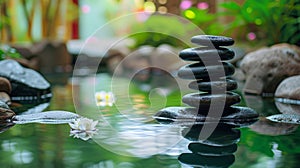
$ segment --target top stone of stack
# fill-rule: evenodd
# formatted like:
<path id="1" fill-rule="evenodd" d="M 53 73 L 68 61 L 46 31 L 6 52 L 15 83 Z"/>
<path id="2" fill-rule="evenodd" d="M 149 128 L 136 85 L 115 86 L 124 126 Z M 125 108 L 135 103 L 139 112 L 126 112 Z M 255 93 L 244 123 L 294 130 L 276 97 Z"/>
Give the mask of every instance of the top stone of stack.
<path id="1" fill-rule="evenodd" d="M 213 45 L 214 47 L 225 46 L 230 46 L 234 44 L 234 40 L 232 38 L 223 36 L 204 35 L 198 35 L 191 38 L 191 42 L 200 45 L 207 46 L 211 46 Z"/>

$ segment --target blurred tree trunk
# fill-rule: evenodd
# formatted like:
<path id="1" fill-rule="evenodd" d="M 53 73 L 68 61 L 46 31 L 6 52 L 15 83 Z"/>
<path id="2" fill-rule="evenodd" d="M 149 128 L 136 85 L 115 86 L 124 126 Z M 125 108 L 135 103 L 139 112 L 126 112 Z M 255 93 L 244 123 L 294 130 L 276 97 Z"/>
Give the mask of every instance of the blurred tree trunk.
<path id="1" fill-rule="evenodd" d="M 7 1 L 2 1 L 0 5 L 0 12 L 1 28 L 0 26 L 1 34 L 1 41 L 3 42 L 7 41 L 8 42 L 13 42 L 13 36 L 12 29 L 9 17 L 10 17 L 8 13 L 8 6 Z"/>

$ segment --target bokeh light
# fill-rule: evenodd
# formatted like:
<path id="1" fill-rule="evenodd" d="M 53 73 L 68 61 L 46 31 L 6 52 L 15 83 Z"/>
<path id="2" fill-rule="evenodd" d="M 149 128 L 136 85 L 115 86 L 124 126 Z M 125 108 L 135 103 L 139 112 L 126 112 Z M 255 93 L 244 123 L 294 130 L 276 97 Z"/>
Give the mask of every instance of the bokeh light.
<path id="1" fill-rule="evenodd" d="M 167 13 L 168 10 L 167 9 L 165 6 L 161 6 L 158 8 L 158 12 L 163 14 Z"/>
<path id="2" fill-rule="evenodd" d="M 255 24 L 257 25 L 261 25 L 262 24 L 262 20 L 257 18 L 256 20 L 255 18 Z"/>
<path id="3" fill-rule="evenodd" d="M 154 3 L 149 1 L 147 2 L 145 2 L 144 5 L 145 12 L 149 12 L 152 13 L 156 11 L 156 7 Z"/>
<path id="4" fill-rule="evenodd" d="M 167 0 L 158 0 L 159 3 L 163 5 L 167 3 Z"/>
<path id="5" fill-rule="evenodd" d="M 88 5 L 82 5 L 81 10 L 84 14 L 85 12 L 85 14 L 90 12 L 90 6 Z"/>
<path id="6" fill-rule="evenodd" d="M 180 5 L 180 8 L 184 10 L 190 8 L 192 6 L 192 2 L 188 0 L 183 0 Z"/>
<path id="7" fill-rule="evenodd" d="M 189 19 L 193 19 L 197 16 L 196 15 L 192 10 L 186 10 L 184 13 L 185 16 Z"/>
<path id="8" fill-rule="evenodd" d="M 256 34 L 253 32 L 251 32 L 247 34 L 247 36 L 248 40 L 252 41 L 256 39 Z"/>
<path id="9" fill-rule="evenodd" d="M 205 10 L 203 9 L 208 9 L 209 8 L 209 4 L 206 2 L 201 2 L 197 4 L 197 8 L 201 9 Z"/>

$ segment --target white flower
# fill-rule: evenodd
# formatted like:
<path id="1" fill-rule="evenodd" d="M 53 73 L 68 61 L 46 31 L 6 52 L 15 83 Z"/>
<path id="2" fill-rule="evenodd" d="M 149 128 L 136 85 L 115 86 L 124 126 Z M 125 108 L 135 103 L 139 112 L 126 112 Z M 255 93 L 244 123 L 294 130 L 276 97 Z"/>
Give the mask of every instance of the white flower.
<path id="1" fill-rule="evenodd" d="M 98 123 L 98 121 L 93 121 L 92 119 L 84 118 L 77 118 L 79 119 L 75 119 L 73 122 L 69 123 L 69 124 L 71 128 L 70 132 L 70 136 L 73 136 L 75 138 L 79 138 L 86 141 L 87 140 L 91 138 L 96 134 L 98 129 L 97 130 L 96 126 Z"/>
<path id="2" fill-rule="evenodd" d="M 108 92 L 102 91 L 101 92 L 97 92 L 95 93 L 96 105 L 99 106 L 103 107 L 106 106 L 112 106 L 115 102 L 115 97 L 112 92 Z"/>

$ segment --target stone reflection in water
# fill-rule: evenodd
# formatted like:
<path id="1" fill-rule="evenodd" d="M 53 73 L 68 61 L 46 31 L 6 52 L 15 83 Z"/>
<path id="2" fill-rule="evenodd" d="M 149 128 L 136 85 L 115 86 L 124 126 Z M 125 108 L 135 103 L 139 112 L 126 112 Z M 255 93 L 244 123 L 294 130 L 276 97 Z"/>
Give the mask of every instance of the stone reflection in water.
<path id="1" fill-rule="evenodd" d="M 261 119 L 254 124 L 250 126 L 251 130 L 252 130 L 260 134 L 266 135 L 270 135 L 274 136 L 283 135 L 289 134 L 297 130 L 298 126 L 299 125 L 284 123 L 280 123 L 271 121 L 265 118 L 259 118 Z"/>
<path id="2" fill-rule="evenodd" d="M 284 114 L 296 114 L 300 115 L 300 105 L 290 104 L 283 103 L 281 102 L 275 101 L 275 104 L 279 111 Z"/>
<path id="3" fill-rule="evenodd" d="M 192 127 L 183 129 L 183 136 L 192 142 L 188 145 L 188 149 L 192 152 L 190 153 L 183 153 L 178 156 L 178 159 L 182 164 L 187 165 L 194 167 L 228 167 L 234 163 L 235 159 L 234 152 L 238 151 L 237 150 L 237 143 L 239 142 L 241 134 L 239 130 L 229 125 L 223 124 L 219 124 L 208 138 L 201 138 L 200 133 L 204 125 L 193 125 Z M 216 126 L 210 125 L 214 128 Z"/>

